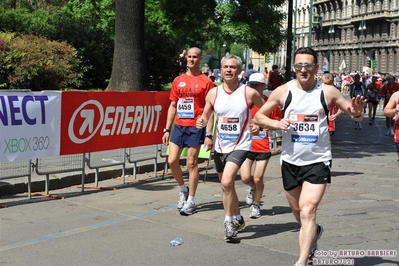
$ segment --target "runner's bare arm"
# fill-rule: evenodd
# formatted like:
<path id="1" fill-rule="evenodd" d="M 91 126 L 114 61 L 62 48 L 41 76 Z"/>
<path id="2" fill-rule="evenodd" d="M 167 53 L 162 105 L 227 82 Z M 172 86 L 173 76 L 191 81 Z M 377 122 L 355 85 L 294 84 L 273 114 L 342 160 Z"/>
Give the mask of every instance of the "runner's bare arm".
<path id="1" fill-rule="evenodd" d="M 391 95 L 390 99 L 384 109 L 384 116 L 389 117 L 394 117 L 397 112 L 398 114 L 399 110 L 399 106 L 398 104 L 399 98 L 399 91 Z"/>
<path id="2" fill-rule="evenodd" d="M 202 115 L 201 115 L 197 118 L 196 125 L 197 129 L 200 129 L 205 127 L 208 123 L 213 113 L 213 107 L 212 103 L 214 102 L 216 95 L 216 90 L 217 88 L 215 87 L 209 91 L 206 97 L 206 101 L 204 109 Z M 212 123 L 214 122 L 211 119 Z"/>
<path id="3" fill-rule="evenodd" d="M 259 125 L 260 127 L 272 130 L 276 130 L 281 129 L 286 130 L 292 122 L 288 118 L 284 118 L 280 120 L 275 120 L 268 117 L 271 112 L 278 106 L 282 106 L 287 93 L 288 88 L 286 84 L 280 86 L 272 92 L 267 100 L 256 114 L 254 120 L 255 124 Z"/>
<path id="4" fill-rule="evenodd" d="M 353 97 L 350 102 L 346 100 L 340 92 L 336 88 L 332 86 L 327 85 L 323 87 L 326 94 L 326 98 L 329 106 L 333 103 L 334 104 L 354 120 L 357 121 L 360 119 L 362 120 L 363 116 L 363 111 L 364 107 L 367 103 L 367 100 L 362 96 Z"/>
<path id="5" fill-rule="evenodd" d="M 173 123 L 174 117 L 175 119 L 177 103 L 175 101 L 171 101 L 171 102 L 168 109 L 166 125 L 165 124 L 165 129 L 170 130 Z M 169 138 L 170 134 L 170 132 L 164 132 L 163 136 L 162 137 L 162 142 L 164 145 L 168 145 Z"/>

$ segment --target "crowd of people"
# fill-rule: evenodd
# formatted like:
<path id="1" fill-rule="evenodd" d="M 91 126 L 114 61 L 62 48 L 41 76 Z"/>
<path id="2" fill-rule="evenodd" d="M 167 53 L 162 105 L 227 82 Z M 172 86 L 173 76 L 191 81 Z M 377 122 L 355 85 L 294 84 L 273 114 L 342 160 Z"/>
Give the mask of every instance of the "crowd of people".
<path id="1" fill-rule="evenodd" d="M 375 117 L 378 109 L 384 110 L 391 97 L 396 91 L 399 91 L 399 78 L 388 74 L 377 74 L 371 75 L 364 73 L 325 73 L 323 74 L 318 74 L 317 79 L 322 80 L 324 75 L 327 74 L 334 78 L 333 79 L 332 83 L 337 89 L 341 91 L 344 96 L 351 98 L 357 95 L 364 96 L 367 100 L 368 104 L 364 107 L 364 114 L 367 114 L 368 119 L 368 123 L 371 127 L 375 122 Z M 395 126 L 395 120 L 391 117 L 386 116 L 386 129 L 385 136 L 394 136 Z M 361 122 L 357 122 L 354 129 L 361 130 L 363 127 Z M 334 113 L 335 114 L 339 111 L 336 109 Z"/>
<path id="2" fill-rule="evenodd" d="M 208 150 L 214 150 L 214 165 L 221 184 L 225 217 L 223 222 L 226 241 L 234 241 L 239 231 L 245 228 L 244 217 L 240 214 L 239 201 L 235 187 L 236 176 L 240 173 L 241 179 L 249 188 L 245 201 L 250 207 L 250 218 L 261 218 L 261 200 L 264 188 L 263 177 L 271 154 L 269 130 L 281 130 L 283 135 L 281 156 L 280 160 L 283 186 L 287 201 L 297 222 L 300 226 L 299 237 L 299 257 L 293 266 L 304 266 L 312 258 L 318 248 L 317 241 L 322 235 L 324 227 L 316 222 L 317 207 L 322 199 L 327 185 L 331 180 L 332 151 L 330 139 L 335 130 L 334 121 L 342 112 L 355 121 L 357 130 L 362 128 L 361 122 L 368 106 L 369 125 L 373 125 L 378 104 L 382 99 L 386 118 L 387 135 L 394 135 L 399 163 L 399 124 L 398 120 L 399 112 L 399 86 L 390 75 L 385 76 L 345 75 L 325 73 L 320 76 L 316 52 L 311 48 L 306 47 L 298 48 L 294 55 L 293 73 L 295 78 L 287 82 L 282 77 L 276 65 L 267 76 L 253 69 L 252 65 L 245 71 L 240 57 L 226 53 L 221 62 L 220 72 L 223 82 L 216 87 L 209 77 L 210 70 L 207 64 L 200 70 L 201 52 L 199 48 L 193 47 L 188 50 L 185 60 L 188 70 L 173 81 L 170 97 L 171 103 L 169 107 L 162 142 L 170 147 L 168 161 L 173 175 L 180 189 L 177 207 L 181 215 L 190 215 L 197 212 L 194 199 L 199 178 L 198 155 L 202 144 Z M 188 147 L 188 162 L 189 182 L 188 187 L 184 182 L 182 171 L 179 164 L 182 149 Z M 271 91 L 270 97 L 264 95 L 265 88 Z"/>

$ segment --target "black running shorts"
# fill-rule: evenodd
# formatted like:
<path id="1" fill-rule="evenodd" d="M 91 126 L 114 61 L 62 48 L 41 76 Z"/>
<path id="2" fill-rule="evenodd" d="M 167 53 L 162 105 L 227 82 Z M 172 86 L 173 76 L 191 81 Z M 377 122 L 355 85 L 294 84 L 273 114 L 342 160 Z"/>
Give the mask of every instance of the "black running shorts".
<path id="1" fill-rule="evenodd" d="M 262 161 L 270 159 L 271 155 L 271 153 L 255 152 L 249 152 L 247 156 L 247 160 L 248 159 L 252 161 Z"/>
<path id="2" fill-rule="evenodd" d="M 229 153 L 219 153 L 215 152 L 214 158 L 215 168 L 217 172 L 218 173 L 222 173 L 224 169 L 227 162 L 232 162 L 239 166 L 240 167 L 246 159 L 247 157 L 248 151 L 240 150 L 235 150 Z"/>
<path id="3" fill-rule="evenodd" d="M 332 160 L 325 162 L 321 162 L 303 166 L 297 166 L 284 161 L 282 161 L 281 169 L 282 173 L 283 183 L 284 189 L 288 191 L 302 185 L 303 182 L 306 181 L 313 184 L 320 184 L 331 183 L 331 169 L 330 171 Z"/>

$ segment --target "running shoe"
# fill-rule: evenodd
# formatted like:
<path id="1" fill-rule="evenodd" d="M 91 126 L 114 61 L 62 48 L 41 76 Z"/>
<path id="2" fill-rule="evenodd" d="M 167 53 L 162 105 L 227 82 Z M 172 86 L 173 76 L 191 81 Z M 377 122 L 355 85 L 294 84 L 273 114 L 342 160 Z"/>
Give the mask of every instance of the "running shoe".
<path id="1" fill-rule="evenodd" d="M 257 219 L 255 218 L 260 218 L 261 216 L 260 206 L 257 204 L 252 204 L 250 208 L 250 216 L 248 217 L 252 218 Z"/>
<path id="2" fill-rule="evenodd" d="M 235 224 L 236 230 L 236 231 L 240 231 L 245 228 L 245 222 L 243 217 L 241 217 L 241 220 L 234 219 L 233 222 L 234 226 Z"/>
<path id="3" fill-rule="evenodd" d="M 317 240 L 321 238 L 323 232 L 323 228 L 322 225 L 318 224 L 316 224 L 317 230 L 317 237 L 314 245 L 312 249 L 310 254 L 309 255 L 309 260 L 312 260 L 314 256 L 314 254 L 318 248 Z"/>
<path id="4" fill-rule="evenodd" d="M 394 130 L 392 126 L 390 129 L 390 135 L 393 136 L 394 136 Z"/>
<path id="5" fill-rule="evenodd" d="M 390 134 L 390 130 L 389 128 L 385 134 L 387 136 L 391 135 Z"/>
<path id="6" fill-rule="evenodd" d="M 179 210 L 183 208 L 184 204 L 187 200 L 189 195 L 188 189 L 187 188 L 187 192 L 180 192 L 179 195 L 179 200 L 177 204 L 177 209 Z"/>
<path id="7" fill-rule="evenodd" d="M 292 266 L 303 266 L 301 263 L 297 262 Z"/>
<path id="8" fill-rule="evenodd" d="M 249 188 L 248 193 L 246 197 L 246 203 L 249 205 L 253 203 L 254 195 L 254 189 L 250 189 Z"/>
<path id="9" fill-rule="evenodd" d="M 190 202 L 186 201 L 183 206 L 180 210 L 180 214 L 182 215 L 186 215 L 187 216 L 192 214 L 195 213 L 196 207 L 195 203 L 194 202 Z"/>
<path id="10" fill-rule="evenodd" d="M 225 221 L 224 223 L 225 233 L 225 239 L 228 240 L 237 238 L 237 230 L 235 224 L 232 222 Z"/>

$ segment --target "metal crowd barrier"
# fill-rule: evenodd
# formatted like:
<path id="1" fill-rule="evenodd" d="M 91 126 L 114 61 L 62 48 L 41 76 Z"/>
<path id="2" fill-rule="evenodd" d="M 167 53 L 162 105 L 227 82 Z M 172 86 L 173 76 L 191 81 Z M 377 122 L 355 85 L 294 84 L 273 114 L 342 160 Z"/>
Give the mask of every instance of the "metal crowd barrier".
<path id="1" fill-rule="evenodd" d="M 54 157 L 40 158 L 36 158 L 34 163 L 30 160 L 24 160 L 24 161 L 0 163 L 0 180 L 23 177 L 28 176 L 27 190 L 29 199 L 31 198 L 31 179 L 33 171 L 38 175 L 45 175 L 45 195 L 49 196 L 50 184 L 50 176 L 56 174 L 73 172 L 78 171 L 82 173 L 81 185 L 83 193 L 85 186 L 86 166 L 90 169 L 95 169 L 96 173 L 95 185 L 98 186 L 98 177 L 100 168 L 116 166 L 122 166 L 122 175 L 124 183 L 126 164 L 132 163 L 134 176 L 136 179 L 137 171 L 137 163 L 145 161 L 154 160 L 154 170 L 155 176 L 158 159 L 158 153 L 161 153 L 157 145 L 125 149 L 110 150 L 101 152 L 95 152 L 84 154 L 67 155 Z M 141 156 L 135 156 L 139 154 Z"/>
<path id="2" fill-rule="evenodd" d="M 99 152 L 94 152 L 86 154 L 67 155 L 55 157 L 41 158 L 36 158 L 33 164 L 31 159 L 17 162 L 0 163 L 0 180 L 23 177 L 28 176 L 27 188 L 29 200 L 31 197 L 31 185 L 32 167 L 37 174 L 46 176 L 45 185 L 45 192 L 48 196 L 50 188 L 50 175 L 78 171 L 82 173 L 82 193 L 84 190 L 85 177 L 86 175 L 85 170 L 86 164 L 89 169 L 95 169 L 95 186 L 98 186 L 98 177 L 100 168 L 116 166 L 122 166 L 122 182 L 125 183 L 126 164 L 133 164 L 133 175 L 136 180 L 138 163 L 153 160 L 154 160 L 154 176 L 157 177 L 157 166 L 159 158 L 165 158 L 164 167 L 164 173 L 167 169 L 167 155 L 165 145 L 153 145 L 149 146 L 111 150 Z M 281 131 L 270 131 L 272 153 L 278 154 L 277 145 L 281 140 L 282 136 Z"/>
<path id="3" fill-rule="evenodd" d="M 137 174 L 137 164 L 138 162 L 142 162 L 155 159 L 154 160 L 154 177 L 156 177 L 157 172 L 158 156 L 159 153 L 161 157 L 161 152 L 163 151 L 159 149 L 159 145 L 154 145 L 154 149 L 152 155 L 151 154 L 151 153 L 143 155 L 140 149 L 140 147 L 130 148 L 126 154 L 126 155 L 128 162 L 133 164 L 133 176 L 136 180 Z M 134 155 L 141 154 L 141 156 L 139 157 Z M 123 183 L 125 182 L 124 175 L 123 177 Z"/>
<path id="4" fill-rule="evenodd" d="M 95 169 L 95 187 L 98 187 L 98 183 L 99 169 L 102 168 L 116 166 L 122 166 L 122 175 L 124 178 L 125 174 L 126 162 L 126 149 L 115 149 L 113 150 L 109 150 L 101 152 L 93 152 L 88 154 L 88 157 L 87 164 L 90 169 Z"/>
<path id="5" fill-rule="evenodd" d="M 32 168 L 32 164 L 31 160 L 26 160 L 22 161 L 5 163 L 0 163 L 0 180 L 12 178 L 16 178 L 28 176 L 28 182 L 27 186 L 28 190 L 28 198 L 31 199 L 31 180 Z"/>
<path id="6" fill-rule="evenodd" d="M 34 165 L 35 171 L 38 175 L 46 175 L 45 186 L 45 193 L 49 196 L 49 176 L 52 174 L 64 173 L 78 171 L 82 171 L 82 192 L 84 188 L 85 172 L 85 164 L 86 160 L 85 158 L 85 154 L 77 154 L 75 155 L 66 155 L 55 157 L 41 158 L 37 158 Z"/>
<path id="7" fill-rule="evenodd" d="M 269 133 L 271 141 L 271 152 L 274 154 L 278 153 L 278 143 L 281 142 L 282 138 L 282 131 L 280 130 L 272 130 L 274 131 L 270 131 Z"/>

